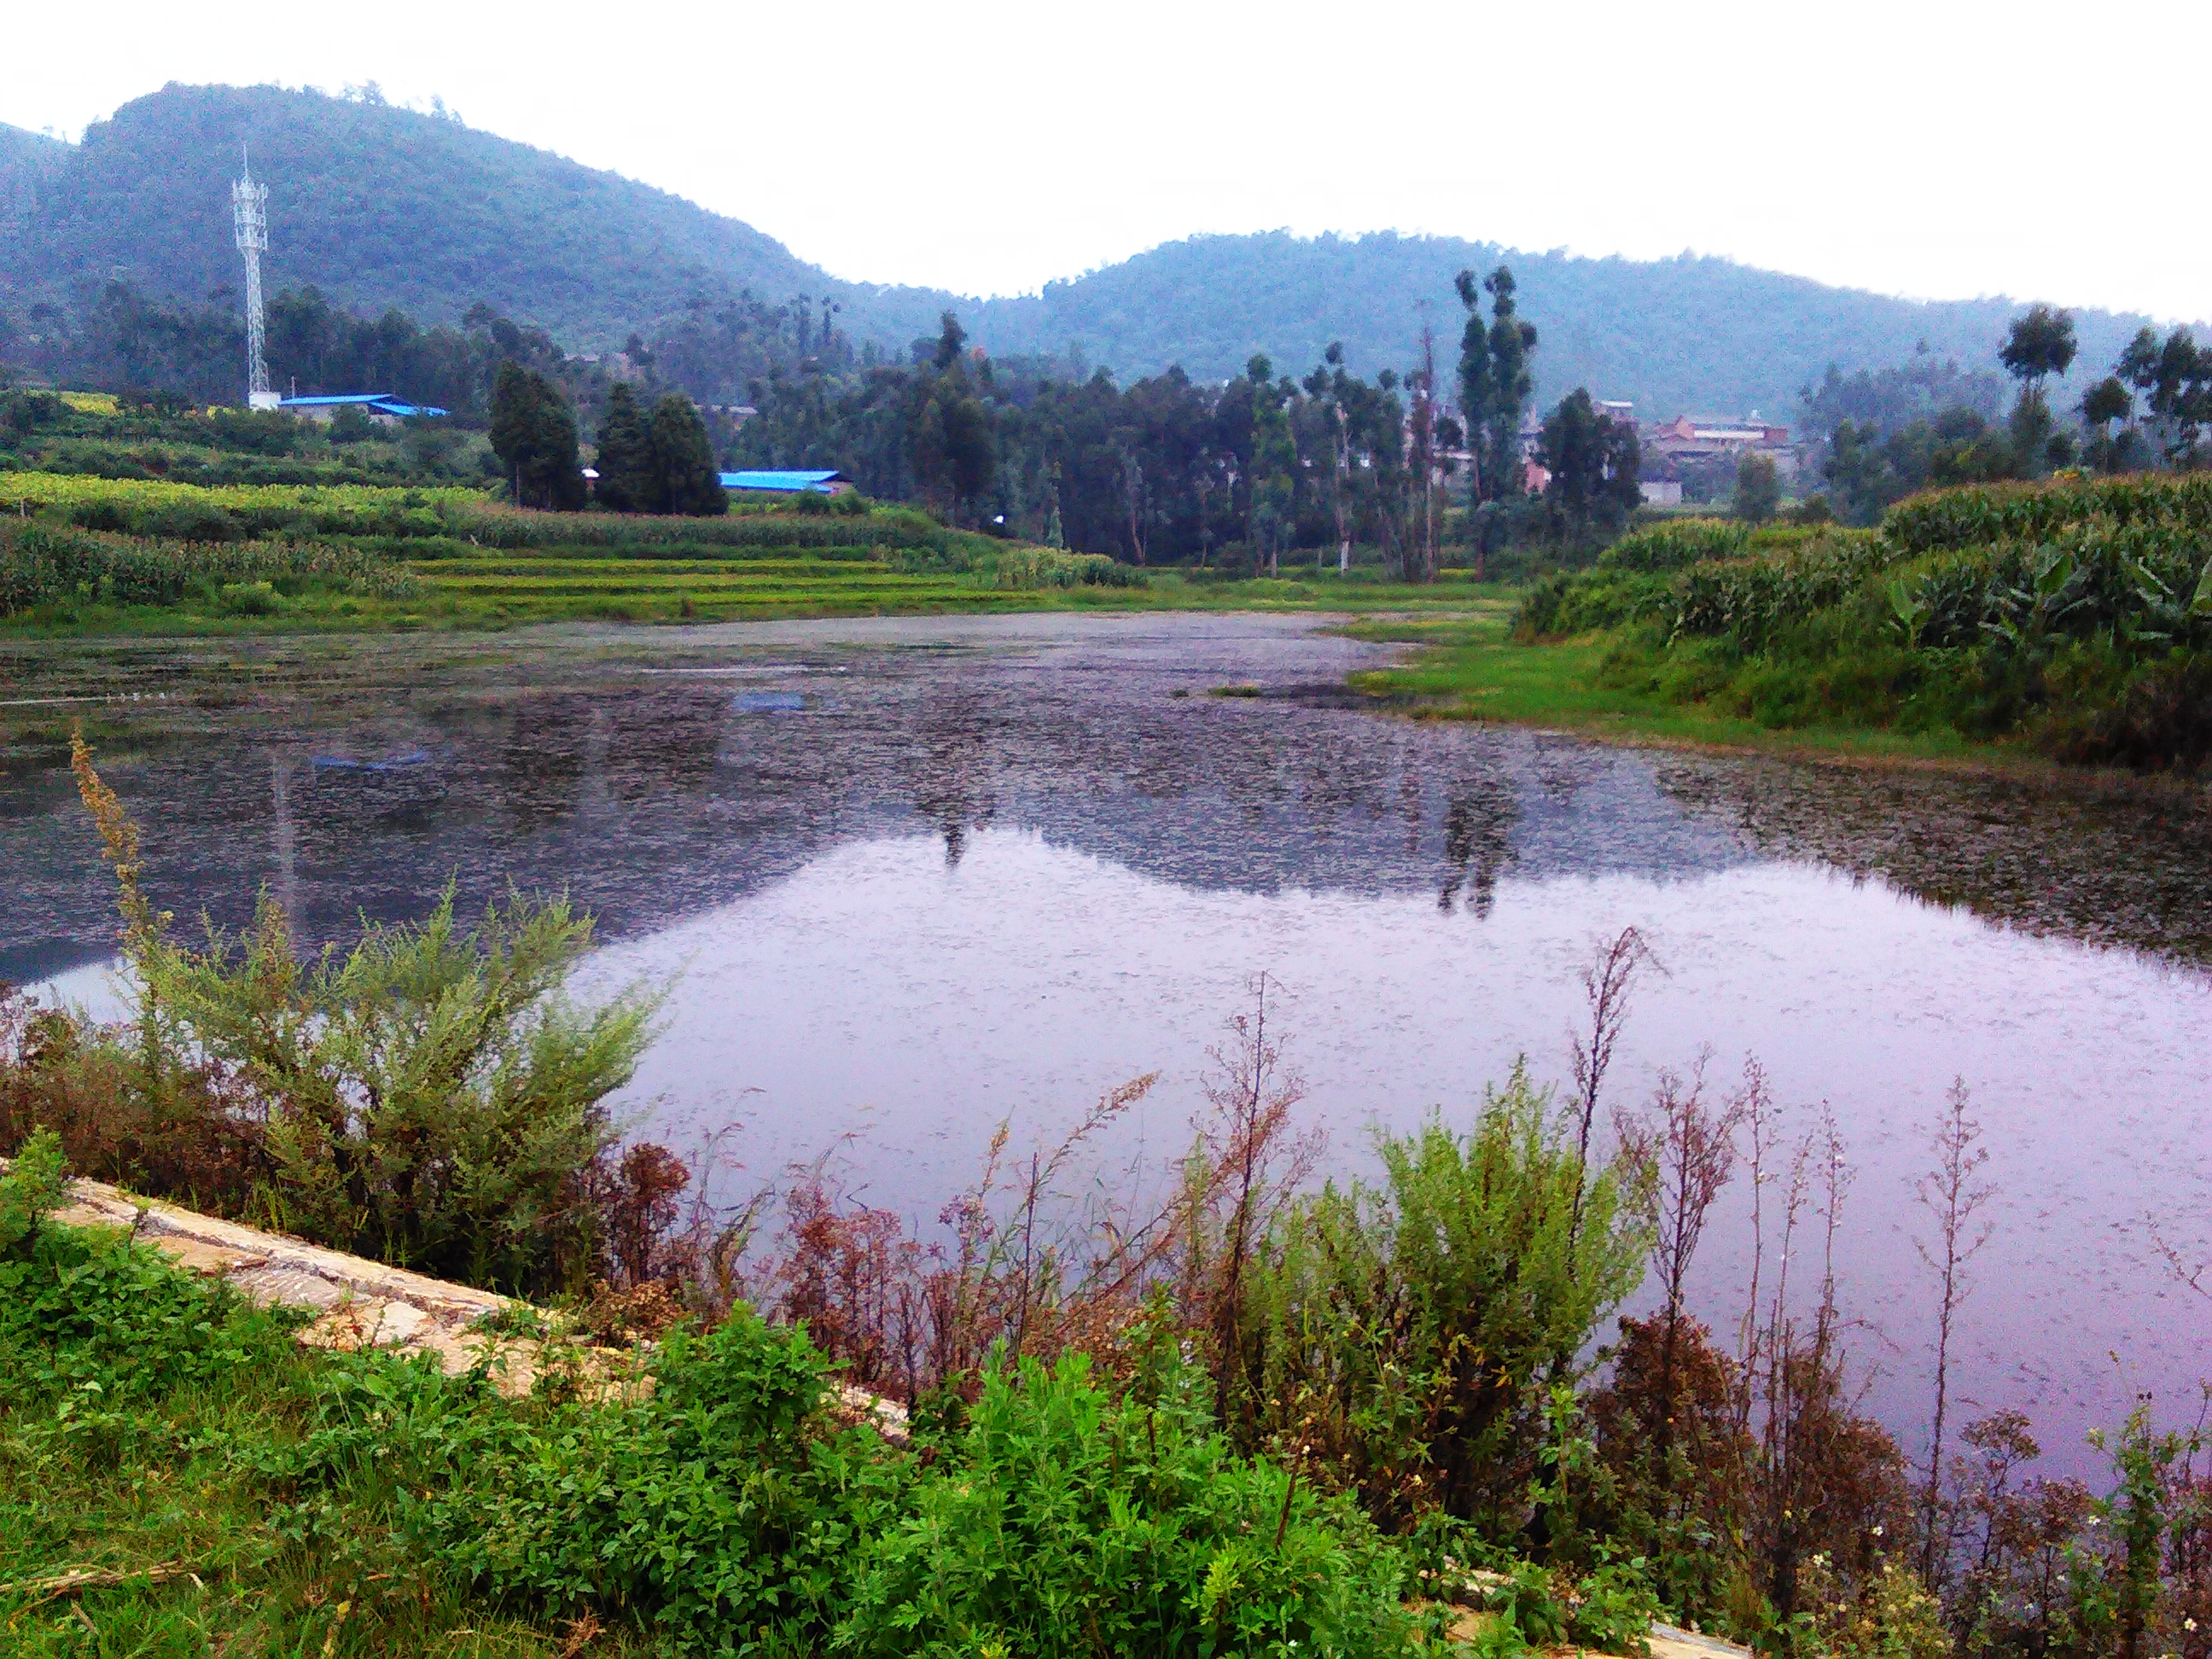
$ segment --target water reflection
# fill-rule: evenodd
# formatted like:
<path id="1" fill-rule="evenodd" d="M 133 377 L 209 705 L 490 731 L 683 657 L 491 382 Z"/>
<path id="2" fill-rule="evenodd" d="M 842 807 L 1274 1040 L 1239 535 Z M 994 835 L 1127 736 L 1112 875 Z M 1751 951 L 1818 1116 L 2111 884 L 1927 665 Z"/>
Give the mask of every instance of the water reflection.
<path id="1" fill-rule="evenodd" d="M 838 843 L 887 834 L 931 833 L 957 868 L 977 830 L 1007 823 L 1174 884 L 1261 892 L 1316 888 L 1430 892 L 1442 909 L 1486 915 L 1500 876 L 1628 871 L 1665 878 L 1732 866 L 1758 854 L 1740 829 L 1671 799 L 1648 760 L 1523 734 L 1404 726 L 1337 708 L 1193 695 L 1229 678 L 1356 666 L 1369 648 L 1280 629 L 1177 619 L 1101 641 L 1083 635 L 951 651 L 818 647 L 811 656 L 695 665 L 757 670 L 735 696 L 727 674 L 672 672 L 666 660 L 419 661 L 355 678 L 267 682 L 254 698 L 111 715 L 104 768 L 146 827 L 156 896 L 180 915 L 236 925 L 264 882 L 289 895 L 309 937 L 343 936 L 362 911 L 380 919 L 415 914 L 451 876 L 471 902 L 517 885 L 569 888 L 614 936 L 661 926 L 780 878 Z M 0 930 L 0 975 L 28 978 L 106 953 L 113 934 L 95 848 L 61 763 L 19 732 L 0 794 L 0 845 L 15 883 Z"/>

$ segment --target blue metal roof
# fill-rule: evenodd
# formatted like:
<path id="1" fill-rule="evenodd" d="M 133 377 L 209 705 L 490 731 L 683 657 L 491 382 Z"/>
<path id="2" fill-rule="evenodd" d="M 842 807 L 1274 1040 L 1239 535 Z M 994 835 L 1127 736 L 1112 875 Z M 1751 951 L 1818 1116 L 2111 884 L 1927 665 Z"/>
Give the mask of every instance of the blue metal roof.
<path id="1" fill-rule="evenodd" d="M 720 485 L 726 489 L 793 492 L 813 490 L 827 492 L 827 487 L 833 483 L 851 482 L 843 473 L 834 471 L 741 471 L 720 473 Z"/>
<path id="2" fill-rule="evenodd" d="M 339 406 L 364 406 L 396 417 L 422 416 L 435 417 L 446 416 L 449 411 L 438 406 L 414 404 L 388 393 L 359 393 L 288 398 L 280 401 L 279 408 L 292 409 L 324 408 Z"/>

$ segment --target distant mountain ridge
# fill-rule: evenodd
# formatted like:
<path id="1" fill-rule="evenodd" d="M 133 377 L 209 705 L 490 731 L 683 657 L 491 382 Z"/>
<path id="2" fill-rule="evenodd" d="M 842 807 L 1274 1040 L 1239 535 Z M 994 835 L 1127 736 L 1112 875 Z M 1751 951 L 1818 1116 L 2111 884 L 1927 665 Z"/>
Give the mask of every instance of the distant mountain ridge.
<path id="1" fill-rule="evenodd" d="M 842 326 L 899 355 L 949 307 L 988 349 L 1066 356 L 1072 348 L 1127 380 L 1179 363 L 1196 379 L 1222 380 L 1263 350 L 1280 372 L 1304 373 L 1338 338 L 1363 374 L 1413 362 L 1425 317 L 1447 367 L 1462 325 L 1451 280 L 1460 268 L 1510 264 L 1521 284 L 1522 313 L 1540 327 L 1539 395 L 1547 400 L 1579 384 L 1655 414 L 1686 410 L 1796 415 L 1798 391 L 1832 361 L 1849 369 L 1902 362 L 1919 345 L 1987 368 L 2017 303 L 2002 299 L 1917 303 L 1693 256 L 1647 262 L 1525 252 L 1444 237 L 1207 235 L 1176 241 L 1025 296 L 979 301 L 931 289 L 836 280 L 762 232 L 665 192 L 432 114 L 279 88 L 173 85 L 125 106 L 75 145 L 0 126 L 0 314 L 68 300 L 86 284 L 119 277 L 146 292 L 198 304 L 240 286 L 228 199 L 242 142 L 271 190 L 267 281 L 274 289 L 313 283 L 335 301 L 368 314 L 394 305 L 427 323 L 453 321 L 477 301 L 550 329 L 568 350 L 603 350 L 703 299 L 832 297 L 843 302 Z M 2077 312 L 2084 367 L 2103 370 L 2145 317 Z"/>
<path id="2" fill-rule="evenodd" d="M 1303 373 L 1336 339 L 1363 374 L 1417 361 L 1424 318 L 1433 330 L 1438 363 L 1449 377 L 1464 317 L 1452 288 L 1458 270 L 1510 265 L 1521 313 L 1540 331 L 1535 365 L 1542 402 L 1586 384 L 1597 397 L 1631 398 L 1643 415 L 1760 411 L 1786 422 L 1798 414 L 1800 388 L 1817 382 L 1831 361 L 1847 369 L 1903 362 L 1920 347 L 1988 369 L 2020 303 L 2002 298 L 1924 303 L 1852 290 L 1693 254 L 1649 262 L 1529 252 L 1455 239 L 1379 234 L 1304 239 L 1278 233 L 1198 237 L 1166 245 L 1029 298 L 991 301 L 976 311 L 975 331 L 999 349 L 1057 350 L 1079 339 L 1092 360 L 1117 366 L 1180 361 L 1193 375 L 1217 379 L 1240 371 L 1254 349 L 1266 349 L 1279 372 Z M 2081 365 L 2102 373 L 2148 317 L 2077 311 Z"/>

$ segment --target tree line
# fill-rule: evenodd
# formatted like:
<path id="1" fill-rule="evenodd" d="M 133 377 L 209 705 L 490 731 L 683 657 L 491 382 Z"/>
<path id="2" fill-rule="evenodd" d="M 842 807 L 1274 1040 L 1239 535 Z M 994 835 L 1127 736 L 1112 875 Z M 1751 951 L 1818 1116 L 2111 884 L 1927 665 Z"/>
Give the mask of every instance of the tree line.
<path id="1" fill-rule="evenodd" d="M 755 410 L 730 447 L 740 465 L 842 470 L 873 496 L 919 501 L 953 520 L 1140 564 L 1178 562 L 1277 573 L 1288 556 L 1349 567 L 1355 547 L 1372 549 L 1388 571 L 1413 580 L 1433 579 L 1448 542 L 1471 546 L 1476 557 L 1530 537 L 1577 538 L 1616 531 L 1638 501 L 1638 457 L 1633 428 L 1599 413 L 1585 390 L 1563 399 L 1533 436 L 1526 432 L 1538 331 L 1517 314 L 1513 275 L 1502 265 L 1483 279 L 1462 271 L 1456 286 L 1466 316 L 1455 380 L 1440 374 L 1432 337 L 1414 366 L 1360 378 L 1336 343 L 1303 376 L 1283 373 L 1264 353 L 1251 356 L 1243 374 L 1217 384 L 1195 380 L 1178 367 L 1121 387 L 1105 369 L 1073 379 L 1060 359 L 990 358 L 947 311 L 936 338 L 915 341 L 909 364 L 860 364 L 823 356 L 775 366 L 748 389 Z M 1540 495 L 1530 495 L 1530 458 L 1551 474 Z"/>
<path id="2" fill-rule="evenodd" d="M 975 347 L 951 312 L 898 363 L 844 332 L 832 300 L 697 301 L 649 340 L 633 332 L 619 353 L 572 357 L 545 332 L 477 305 L 453 327 L 423 328 L 395 309 L 373 319 L 349 315 L 312 288 L 279 294 L 270 306 L 268 355 L 278 384 L 301 394 L 376 390 L 448 409 L 458 423 L 486 426 L 515 500 L 555 509 L 583 506 L 586 439 L 602 505 L 655 512 L 720 511 L 715 465 L 838 469 L 877 498 L 917 501 L 957 524 L 1141 564 L 1171 562 L 1277 573 L 1287 557 L 1349 568 L 1356 550 L 1403 578 L 1431 580 L 1454 544 L 1477 564 L 1515 544 L 1599 542 L 1619 532 L 1638 501 L 1636 435 L 1578 390 L 1531 422 L 1537 329 L 1518 313 L 1513 273 L 1502 264 L 1483 277 L 1463 270 L 1455 285 L 1465 316 L 1455 368 L 1447 373 L 1426 333 L 1419 362 L 1360 378 L 1338 343 L 1299 376 L 1254 353 L 1240 376 L 1209 384 L 1174 368 L 1124 386 L 1073 357 L 992 357 Z M 228 309 L 160 304 L 112 282 L 20 358 L 54 379 L 222 402 L 237 396 L 243 327 Z"/>
<path id="3" fill-rule="evenodd" d="M 2185 325 L 2163 334 L 2144 326 L 2121 351 L 2108 375 L 2093 384 L 2063 415 L 2051 405 L 2047 382 L 2069 372 L 2079 351 L 2074 318 L 2065 310 L 2038 303 L 2013 320 L 1997 360 L 2016 386 L 2010 411 L 2001 416 L 2002 382 L 1993 374 L 1920 354 L 1910 365 L 1844 377 L 1832 365 L 1820 387 L 1802 392 L 1809 422 L 1821 446 L 1820 468 L 1838 514 L 1852 523 L 1872 523 L 1892 504 L 1923 489 L 1952 484 L 2033 479 L 2074 468 L 2106 474 L 2153 469 L 2191 470 L 2212 464 L 2212 346 L 2199 345 Z"/>
<path id="4" fill-rule="evenodd" d="M 489 441 L 508 476 L 512 499 L 520 505 L 559 511 L 579 511 L 592 499 L 608 510 L 711 517 L 727 512 L 727 500 L 704 423 L 694 402 L 678 392 L 665 393 L 649 410 L 641 408 L 629 384 L 612 386 L 596 435 L 596 484 L 588 487 L 580 459 L 579 428 L 574 407 L 551 377 L 510 361 L 501 366 L 493 392 Z"/>

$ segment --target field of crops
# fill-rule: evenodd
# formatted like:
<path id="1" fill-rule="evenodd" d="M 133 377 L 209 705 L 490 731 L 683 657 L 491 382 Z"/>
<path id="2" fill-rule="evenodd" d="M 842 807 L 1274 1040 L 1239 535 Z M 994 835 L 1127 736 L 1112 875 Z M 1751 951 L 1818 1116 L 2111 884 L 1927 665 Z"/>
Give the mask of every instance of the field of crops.
<path id="1" fill-rule="evenodd" d="M 1747 534 L 1742 526 L 1687 521 L 1623 539 L 1589 571 L 1538 586 L 1523 602 L 1516 631 L 1529 643 L 1613 631 L 1607 672 L 1659 696 L 1709 701 L 1776 725 L 1842 721 L 2027 740 L 2068 760 L 2189 768 L 2212 760 L 2212 477 L 2156 474 L 1943 489 L 1900 502 L 1875 532 L 1821 527 Z"/>
<path id="2" fill-rule="evenodd" d="M 211 488 L 159 479 L 107 479 L 88 476 L 28 471 L 0 471 L 0 508 L 12 514 L 92 506 L 161 510 L 185 506 L 210 507 L 240 517 L 331 511 L 374 517 L 398 509 L 484 504 L 482 491 L 460 486 L 400 488 L 360 485 L 236 485 Z"/>

